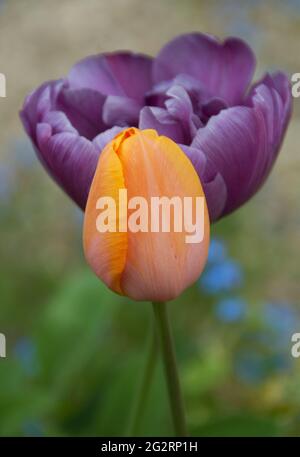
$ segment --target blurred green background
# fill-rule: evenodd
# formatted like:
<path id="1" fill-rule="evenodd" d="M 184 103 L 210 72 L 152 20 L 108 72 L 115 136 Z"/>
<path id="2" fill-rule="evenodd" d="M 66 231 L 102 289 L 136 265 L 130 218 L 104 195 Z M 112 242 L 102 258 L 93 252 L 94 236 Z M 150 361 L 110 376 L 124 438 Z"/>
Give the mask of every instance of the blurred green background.
<path id="1" fill-rule="evenodd" d="M 36 159 L 19 121 L 18 112 L 27 93 L 42 82 L 65 74 L 75 61 L 89 54 L 126 48 L 154 55 L 167 40 L 180 33 L 197 30 L 221 36 L 234 35 L 246 39 L 257 53 L 257 77 L 267 70 L 281 68 L 290 73 L 300 72 L 300 4 L 298 0 L 268 1 L 132 0 L 85 1 L 73 0 L 2 0 L 0 4 L 0 70 L 7 77 L 7 99 L 0 99 L 0 260 L 0 331 L 7 337 L 7 359 L 0 359 L 0 435 L 47 436 L 121 435 L 125 433 L 144 366 L 148 332 L 152 319 L 150 304 L 134 303 L 111 293 L 95 277 L 85 264 L 81 243 L 82 214 L 48 177 Z M 291 334 L 300 330 L 299 296 L 300 197 L 299 182 L 300 99 L 295 99 L 293 118 L 280 156 L 270 179 L 256 197 L 240 210 L 213 227 L 209 262 L 199 283 L 170 305 L 190 430 L 193 435 L 222 436 L 300 435 L 300 361 L 291 357 Z M 161 365 L 159 361 L 143 419 L 138 427 L 141 435 L 170 435 L 172 431 Z"/>

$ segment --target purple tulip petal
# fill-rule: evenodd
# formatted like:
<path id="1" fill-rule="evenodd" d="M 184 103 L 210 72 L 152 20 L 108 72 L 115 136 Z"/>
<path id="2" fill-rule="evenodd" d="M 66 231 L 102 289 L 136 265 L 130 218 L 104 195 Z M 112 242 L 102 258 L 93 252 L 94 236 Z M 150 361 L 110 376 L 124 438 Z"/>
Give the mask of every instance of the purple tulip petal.
<path id="1" fill-rule="evenodd" d="M 226 102 L 222 99 L 216 97 L 211 99 L 206 103 L 202 105 L 202 116 L 207 120 L 211 117 L 218 114 L 222 110 L 228 108 Z"/>
<path id="2" fill-rule="evenodd" d="M 219 172 L 214 177 L 214 178 L 207 182 L 203 182 L 203 189 L 206 197 L 209 213 L 210 221 L 213 222 L 219 219 L 223 213 L 226 204 L 227 198 L 227 187 L 223 177 Z"/>
<path id="3" fill-rule="evenodd" d="M 170 98 L 165 101 L 165 105 L 167 110 L 174 119 L 180 122 L 183 127 L 185 134 L 185 144 L 190 144 L 198 129 L 202 124 L 199 118 L 194 114 L 193 110 L 193 106 L 190 98 L 188 94 L 182 86 L 176 85 L 170 88 L 167 92 L 167 94 Z"/>
<path id="4" fill-rule="evenodd" d="M 42 123 L 45 124 L 49 124 L 51 128 L 51 134 L 55 135 L 54 134 L 66 132 L 71 133 L 78 134 L 77 130 L 75 129 L 66 115 L 66 114 L 60 111 L 50 111 L 43 116 Z"/>
<path id="5" fill-rule="evenodd" d="M 283 98 L 272 86 L 269 81 L 269 87 L 263 83 L 256 86 L 250 98 L 251 106 L 240 106 L 221 111 L 218 115 L 211 118 L 205 128 L 199 129 L 191 146 L 202 151 L 207 159 L 207 167 L 206 172 L 214 174 L 217 169 L 226 183 L 227 190 L 227 201 L 222 215 L 229 213 L 238 207 L 251 197 L 259 188 L 267 176 L 277 155 L 287 122 L 286 116 L 289 116 L 291 101 L 288 95 L 284 104 Z"/>
<path id="6" fill-rule="evenodd" d="M 249 192 L 249 179 L 253 174 L 253 167 L 259 158 L 264 162 L 265 154 L 261 154 L 261 148 L 263 146 L 263 132 L 264 126 L 259 127 L 252 109 L 247 107 L 237 107 L 222 111 L 219 115 L 211 118 L 205 128 L 199 130 L 192 144 L 192 146 L 203 151 L 207 158 L 207 168 L 213 172 L 217 169 L 222 176 L 227 186 L 228 198 L 226 204 L 225 211 L 229 211 L 238 206 L 246 199 L 246 196 Z"/>
<path id="7" fill-rule="evenodd" d="M 125 129 L 124 128 L 116 126 L 105 131 L 100 134 L 93 140 L 93 144 L 98 152 L 100 153 L 109 142 L 112 141 L 115 136 L 123 130 Z"/>
<path id="8" fill-rule="evenodd" d="M 60 93 L 57 100 L 57 108 L 62 110 L 66 115 L 79 134 L 89 139 L 92 139 L 99 134 L 99 133 L 107 128 L 102 119 L 102 112 L 105 96 L 94 90 L 88 89 L 74 89 L 64 88 Z"/>
<path id="9" fill-rule="evenodd" d="M 258 158 L 259 164 L 254 169 L 251 182 L 251 186 L 257 190 L 261 186 L 268 175 L 272 167 L 277 156 L 284 138 L 287 125 L 291 115 L 292 105 L 290 86 L 287 76 L 282 73 L 277 73 L 274 75 L 267 74 L 259 83 L 254 86 L 250 93 L 247 101 L 249 106 L 251 106 L 255 112 L 258 122 L 265 127 L 263 139 L 266 143 L 264 150 L 264 163 L 262 158 Z"/>
<path id="10" fill-rule="evenodd" d="M 184 143 L 184 132 L 183 128 L 180 123 L 173 119 L 166 109 L 155 107 L 145 107 L 140 111 L 139 128 L 142 129 L 154 129 L 161 135 L 167 136 L 177 143 Z"/>
<path id="11" fill-rule="evenodd" d="M 146 104 L 152 106 L 165 107 L 165 102 L 168 98 L 167 93 L 173 86 L 180 86 L 184 88 L 189 95 L 192 101 L 202 99 L 203 103 L 207 97 L 210 98 L 210 96 L 202 85 L 200 81 L 192 77 L 185 74 L 178 75 L 171 80 L 159 82 L 159 83 L 154 85 L 150 91 L 146 93 Z"/>
<path id="12" fill-rule="evenodd" d="M 142 105 L 136 101 L 127 97 L 117 96 L 111 96 L 113 95 L 107 97 L 103 107 L 103 120 L 107 126 L 137 126 L 139 118 L 139 113 L 142 107 Z"/>
<path id="13" fill-rule="evenodd" d="M 154 62 L 153 69 L 154 80 L 157 83 L 161 81 L 173 79 L 176 75 L 184 73 L 193 77 L 200 81 L 206 88 L 210 92 L 211 96 L 217 96 L 222 98 L 231 105 L 240 103 L 253 75 L 255 67 L 255 58 L 253 53 L 246 43 L 239 39 L 233 38 L 229 38 L 223 44 L 211 36 L 198 33 L 193 33 L 180 36 L 176 38 L 163 47 Z"/>
<path id="14" fill-rule="evenodd" d="M 84 210 L 93 176 L 96 168 L 98 157 L 97 151 L 90 141 L 76 134 L 68 132 L 53 134 L 50 124 L 42 123 L 37 125 L 37 147 L 38 147 L 44 163 L 49 172 L 55 180 L 70 197 Z"/>
<path id="15" fill-rule="evenodd" d="M 202 178 L 201 181 L 202 182 L 207 165 L 207 159 L 204 153 L 198 148 L 193 147 L 182 144 L 179 144 L 180 147 L 190 160 L 199 175 Z"/>
<path id="16" fill-rule="evenodd" d="M 134 99 L 139 102 L 143 102 L 145 94 L 151 88 L 152 82 L 151 78 L 152 66 L 152 58 L 142 55 L 127 52 L 91 56 L 82 60 L 73 67 L 69 73 L 68 80 L 72 88 L 89 88 L 97 91 L 105 95 L 113 95 L 126 96 Z"/>
<path id="17" fill-rule="evenodd" d="M 61 90 L 64 84 L 64 80 L 57 80 L 55 81 L 50 81 L 43 84 L 37 89 L 31 92 L 26 98 L 22 109 L 20 115 L 27 133 L 32 139 L 35 143 L 35 135 L 36 127 L 37 123 L 41 121 L 44 115 L 48 112 L 56 108 L 56 103 L 57 97 Z"/>
<path id="18" fill-rule="evenodd" d="M 207 166 L 207 158 L 201 149 L 184 145 L 179 145 L 191 161 L 200 178 L 206 198 L 209 211 L 210 220 L 213 221 L 217 220 L 221 215 L 225 207 L 227 199 L 227 190 L 225 182 L 220 173 L 216 169 L 212 174 L 212 170 L 209 170 Z"/>
<path id="19" fill-rule="evenodd" d="M 292 103 L 289 80 L 283 73 L 268 74 L 252 87 L 247 97 L 246 91 L 254 71 L 255 59 L 249 47 L 239 39 L 229 38 L 223 43 L 211 36 L 195 33 L 177 37 L 165 46 L 154 60 L 146 56 L 125 52 L 88 57 L 74 66 L 66 79 L 45 83 L 27 97 L 20 115 L 26 131 L 30 137 L 41 161 L 53 177 L 84 210 L 88 193 L 99 155 L 107 143 L 126 126 L 138 126 L 142 129 L 151 128 L 177 142 L 190 159 L 200 177 L 207 200 L 211 221 L 216 220 L 240 206 L 258 190 L 268 175 L 280 149 L 291 114 Z"/>
<path id="20" fill-rule="evenodd" d="M 290 118 L 291 113 L 292 109 L 292 102 L 290 84 L 288 77 L 283 72 L 277 72 L 272 75 L 268 73 L 258 82 L 252 87 L 248 97 L 247 96 L 246 103 L 249 106 L 253 106 L 253 98 L 256 98 L 259 104 L 259 96 L 257 96 L 261 86 L 266 86 L 269 90 L 272 96 L 275 105 L 280 105 L 279 111 L 276 115 L 279 117 L 278 122 L 281 123 L 281 129 L 279 130 L 277 129 L 278 138 L 280 137 L 281 131 L 285 129 Z"/>

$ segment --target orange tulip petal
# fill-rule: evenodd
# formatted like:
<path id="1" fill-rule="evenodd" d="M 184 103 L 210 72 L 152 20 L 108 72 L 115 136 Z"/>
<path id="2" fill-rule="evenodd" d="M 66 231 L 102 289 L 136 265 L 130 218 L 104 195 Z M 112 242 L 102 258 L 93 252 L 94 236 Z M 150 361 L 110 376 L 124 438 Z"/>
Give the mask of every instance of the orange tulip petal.
<path id="1" fill-rule="evenodd" d="M 91 187 L 86 207 L 83 232 L 83 241 L 85 256 L 94 272 L 112 289 L 116 292 L 122 294 L 122 290 L 120 284 L 120 278 L 125 266 L 127 247 L 127 234 L 119 231 L 101 233 L 97 230 L 96 221 L 100 211 L 96 208 L 99 197 L 105 196 L 112 197 L 116 203 L 116 225 L 119 221 L 119 188 L 125 188 L 122 166 L 121 162 L 113 147 L 113 142 L 105 147 L 100 156 L 94 178 Z"/>
<path id="2" fill-rule="evenodd" d="M 200 181 L 190 161 L 178 146 L 167 137 L 159 137 L 154 129 L 141 131 L 131 127 L 118 135 L 101 153 L 89 195 L 85 214 L 84 233 L 84 249 L 87 260 L 97 275 L 113 290 L 138 300 L 166 301 L 176 297 L 199 277 L 206 261 L 209 241 L 209 219 L 205 198 L 204 202 L 204 240 L 200 243 L 188 244 L 185 237 L 190 234 L 184 229 L 179 233 L 174 230 L 174 212 L 171 212 L 171 231 L 166 233 L 161 231 L 155 232 L 150 230 L 152 197 L 177 197 L 183 201 L 184 197 L 205 197 Z M 133 197 L 143 197 L 148 203 L 148 213 L 149 223 L 147 232 L 120 231 L 99 233 L 96 226 L 99 210 L 96 205 L 100 196 L 112 196 L 116 203 L 116 211 L 115 220 L 116 224 L 127 222 L 119 218 L 119 189 L 127 189 L 128 202 Z M 128 210 L 129 219 L 133 211 Z"/>
<path id="3" fill-rule="evenodd" d="M 209 241 L 209 218 L 205 201 L 205 220 L 204 238 L 201 243 L 187 244 L 185 238 L 187 234 L 186 231 L 166 233 L 141 232 L 133 233 L 128 231 L 128 249 L 125 268 L 121 278 L 121 286 L 125 294 L 138 300 L 166 301 L 176 297 L 187 287 L 196 281 L 203 270 L 207 256 Z M 160 137 L 152 130 L 139 131 L 124 142 L 119 154 L 122 163 L 124 179 L 128 192 L 128 200 L 136 195 L 145 197 L 150 207 L 151 197 L 158 197 L 165 196 L 170 198 L 177 196 L 182 198 L 188 196 L 193 197 L 204 196 L 200 181 L 190 161 L 176 144 L 166 137 Z"/>

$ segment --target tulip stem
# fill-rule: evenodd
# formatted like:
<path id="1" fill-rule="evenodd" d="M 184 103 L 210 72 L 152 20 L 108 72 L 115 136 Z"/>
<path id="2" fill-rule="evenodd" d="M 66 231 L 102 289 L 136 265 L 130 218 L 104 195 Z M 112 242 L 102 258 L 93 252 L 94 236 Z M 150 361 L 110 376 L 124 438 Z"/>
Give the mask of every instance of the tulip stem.
<path id="1" fill-rule="evenodd" d="M 186 424 L 184 404 L 181 390 L 175 351 L 167 309 L 166 303 L 161 302 L 159 303 L 153 303 L 153 308 L 156 321 L 157 331 L 159 335 L 165 372 L 166 381 L 168 390 L 170 404 L 175 432 L 176 436 L 187 436 L 187 428 Z"/>
<path id="2" fill-rule="evenodd" d="M 156 365 L 158 344 L 156 330 L 155 326 L 151 324 L 151 331 L 149 337 L 147 358 L 143 374 L 142 376 L 140 388 L 138 394 L 136 403 L 135 403 L 129 430 L 128 436 L 138 436 L 139 429 L 145 410 L 145 403 L 146 403 L 154 374 Z"/>

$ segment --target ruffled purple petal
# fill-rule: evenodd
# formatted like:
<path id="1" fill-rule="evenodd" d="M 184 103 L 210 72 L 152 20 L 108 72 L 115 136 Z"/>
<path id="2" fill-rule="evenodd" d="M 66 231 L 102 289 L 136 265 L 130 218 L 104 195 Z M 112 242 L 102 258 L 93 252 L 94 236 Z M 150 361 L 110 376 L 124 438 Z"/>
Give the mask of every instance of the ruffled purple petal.
<path id="1" fill-rule="evenodd" d="M 205 194 L 209 211 L 210 220 L 213 221 L 217 220 L 221 215 L 226 205 L 227 199 L 227 188 L 223 178 L 216 168 L 214 171 L 212 168 L 207 166 L 208 162 L 204 153 L 201 149 L 180 144 L 179 146 L 191 161 L 200 178 L 201 183 Z"/>
<path id="2" fill-rule="evenodd" d="M 51 128 L 51 134 L 55 135 L 54 134 L 66 132 L 71 133 L 78 134 L 77 130 L 75 129 L 66 115 L 66 114 L 60 111 L 49 111 L 44 115 L 41 123 L 45 124 L 49 124 Z"/>
<path id="3" fill-rule="evenodd" d="M 165 102 L 168 98 L 167 93 L 173 86 L 179 86 L 183 87 L 190 97 L 193 103 L 198 103 L 198 101 L 204 102 L 208 98 L 210 98 L 210 96 L 202 85 L 200 81 L 188 75 L 184 74 L 180 74 L 171 80 L 163 81 L 156 84 L 153 87 L 150 91 L 146 93 L 146 104 L 152 106 L 165 107 Z"/>
<path id="4" fill-rule="evenodd" d="M 48 123 L 38 123 L 36 132 L 38 153 L 44 165 L 53 178 L 72 199 L 84 210 L 93 176 L 97 165 L 98 155 L 96 148 L 90 141 L 74 132 L 67 131 L 59 133 L 55 133 L 55 129 Z M 61 119 L 56 122 L 61 122 Z"/>
<path id="5" fill-rule="evenodd" d="M 190 159 L 200 177 L 208 203 L 210 218 L 214 221 L 237 208 L 252 196 L 260 187 L 268 175 L 280 149 L 291 113 L 291 96 L 288 78 L 282 73 L 267 75 L 252 87 L 246 98 L 245 94 L 254 71 L 255 60 L 252 52 L 244 42 L 238 39 L 230 38 L 223 43 L 211 36 L 194 33 L 178 37 L 165 46 L 154 61 L 149 57 L 125 52 L 88 57 L 74 66 L 66 80 L 51 81 L 44 84 L 28 96 L 20 113 L 24 126 L 34 145 L 40 159 L 48 171 L 66 192 L 84 209 L 90 186 L 100 152 L 113 137 L 127 126 L 138 126 L 142 129 L 151 128 L 177 142 Z"/>
<path id="6" fill-rule="evenodd" d="M 112 141 L 115 136 L 123 130 L 125 129 L 124 128 L 116 126 L 109 129 L 108 129 L 100 134 L 93 140 L 93 144 L 98 152 L 100 153 L 109 142 Z"/>
<path id="7" fill-rule="evenodd" d="M 201 120 L 194 112 L 193 104 L 190 96 L 184 87 L 178 84 L 176 84 L 169 87 L 165 94 L 165 99 L 163 104 L 165 108 L 159 107 L 144 107 L 140 114 L 140 118 L 139 127 L 143 129 L 146 128 L 152 128 L 158 131 L 162 135 L 168 136 L 177 142 L 181 142 L 185 144 L 190 144 L 198 129 L 202 124 Z"/>
<path id="8" fill-rule="evenodd" d="M 103 107 L 102 117 L 104 122 L 107 126 L 137 126 L 139 118 L 139 113 L 142 107 L 142 105 L 135 100 L 127 97 L 111 95 L 107 97 Z"/>
<path id="9" fill-rule="evenodd" d="M 204 181 L 203 188 L 207 202 L 209 213 L 210 221 L 213 222 L 219 219 L 223 214 L 227 198 L 227 187 L 223 177 L 219 171 L 212 179 L 205 183 Z"/>
<path id="10" fill-rule="evenodd" d="M 227 104 L 226 103 L 223 99 L 217 97 L 210 99 L 208 102 L 203 104 L 201 108 L 201 114 L 203 119 L 207 121 L 210 117 L 217 115 L 222 110 L 228 108 Z"/>
<path id="11" fill-rule="evenodd" d="M 217 170 L 224 180 L 227 190 L 227 199 L 222 216 L 234 210 L 250 198 L 260 187 L 269 173 L 278 153 L 290 114 L 291 108 L 291 97 L 284 88 L 288 86 L 286 77 L 281 79 L 281 88 L 275 89 L 276 84 L 279 84 L 278 79 L 273 80 L 271 76 L 265 83 L 261 83 L 254 88 L 248 101 L 248 106 L 240 106 L 221 111 L 218 115 L 211 118 L 205 128 L 199 129 L 191 146 L 205 154 L 207 161 L 206 173 L 214 175 Z"/>
<path id="12" fill-rule="evenodd" d="M 255 68 L 255 58 L 253 53 L 246 43 L 239 39 L 235 38 L 229 38 L 223 43 L 219 42 L 216 38 L 208 35 L 197 33 L 192 33 L 177 37 L 162 48 L 154 62 L 153 67 L 153 76 L 156 83 L 173 79 L 176 75 L 184 73 L 193 77 L 201 82 L 210 93 L 211 96 L 215 96 L 223 98 L 230 106 L 241 102 L 244 94 L 252 78 Z"/>
<path id="13" fill-rule="evenodd" d="M 251 186 L 256 190 L 261 186 L 268 175 L 278 154 L 283 141 L 287 125 L 291 116 L 292 106 L 292 100 L 289 81 L 286 75 L 282 73 L 275 73 L 274 75 L 266 74 L 262 80 L 254 86 L 249 95 L 247 103 L 254 110 L 258 123 L 262 126 L 264 126 L 263 139 L 265 142 L 265 148 L 268 152 L 265 158 L 264 164 L 257 165 L 254 169 L 251 182 Z"/>
<path id="14" fill-rule="evenodd" d="M 167 96 L 171 98 L 169 98 L 165 101 L 165 105 L 167 110 L 172 117 L 176 120 L 181 123 L 185 133 L 185 144 L 190 144 L 198 129 L 202 124 L 199 118 L 194 114 L 193 107 L 191 100 L 186 90 L 182 86 L 178 85 L 173 85 L 167 92 Z"/>
<path id="15" fill-rule="evenodd" d="M 99 133 L 107 128 L 102 119 L 102 112 L 105 96 L 94 90 L 88 88 L 82 89 L 77 89 L 63 88 L 58 97 L 57 102 L 57 108 L 63 111 L 79 134 L 89 139 L 92 139 L 99 134 Z"/>
<path id="16" fill-rule="evenodd" d="M 275 132 L 275 142 L 277 132 L 277 141 L 281 136 L 282 132 L 286 127 L 290 119 L 292 108 L 292 101 L 290 83 L 286 74 L 282 72 L 277 72 L 273 74 L 266 73 L 261 80 L 254 84 L 245 102 L 249 106 L 253 106 L 255 98 L 257 104 L 262 103 L 264 97 L 262 97 L 259 103 L 260 96 L 258 95 L 264 86 L 268 89 L 272 97 L 273 103 L 278 107 L 277 120 L 280 125 L 280 129 Z"/>
<path id="17" fill-rule="evenodd" d="M 20 115 L 22 121 L 25 129 L 30 138 L 35 142 L 36 138 L 35 136 L 36 128 L 37 123 L 41 121 L 46 113 L 52 110 L 56 110 L 56 102 L 58 95 L 62 89 L 64 84 L 64 80 L 57 80 L 55 81 L 50 81 L 43 84 L 37 89 L 31 92 L 26 98 L 22 109 Z"/>
<path id="18" fill-rule="evenodd" d="M 184 130 L 180 122 L 176 121 L 165 109 L 157 107 L 145 107 L 140 111 L 139 128 L 142 129 L 155 129 L 159 135 L 163 135 L 169 137 L 174 141 L 178 143 L 184 143 L 185 136 L 184 134 Z"/>
<path id="19" fill-rule="evenodd" d="M 97 91 L 105 95 L 112 95 L 123 96 L 135 99 L 139 102 L 143 102 L 145 94 L 152 87 L 152 58 L 143 55 L 135 54 L 128 52 L 120 52 L 122 53 L 103 54 L 87 57 L 76 64 L 70 71 L 68 78 L 71 87 L 76 89 L 89 88 Z"/>

